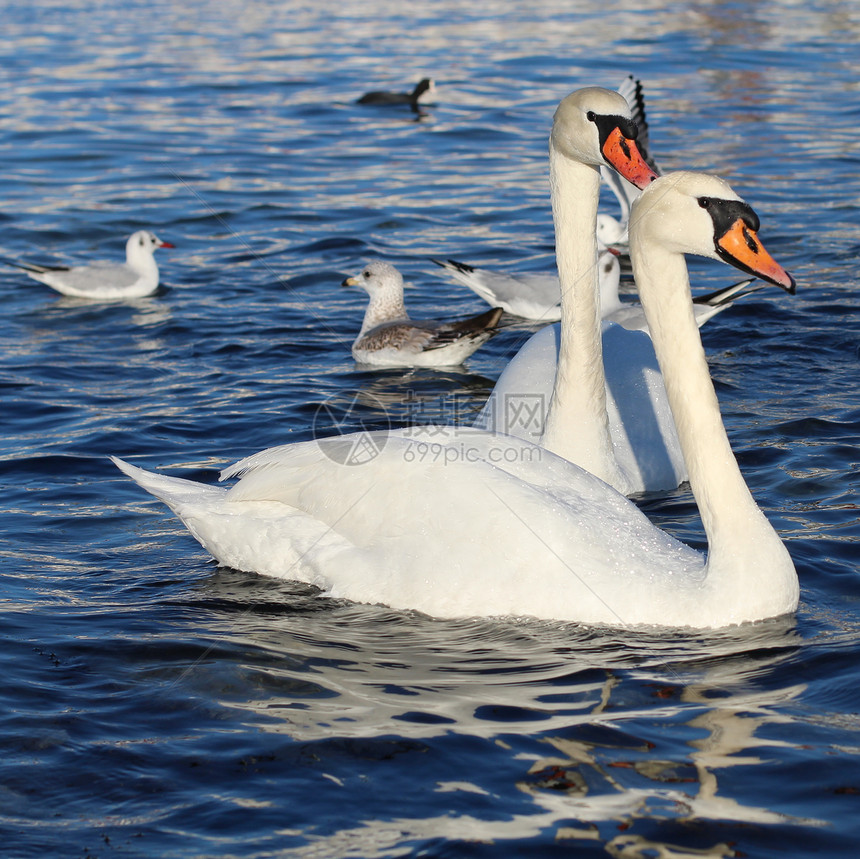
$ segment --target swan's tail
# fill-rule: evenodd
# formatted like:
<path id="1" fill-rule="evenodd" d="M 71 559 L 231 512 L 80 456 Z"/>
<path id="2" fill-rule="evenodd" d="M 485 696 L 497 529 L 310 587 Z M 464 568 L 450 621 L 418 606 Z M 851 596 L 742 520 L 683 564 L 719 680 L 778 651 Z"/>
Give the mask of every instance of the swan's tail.
<path id="1" fill-rule="evenodd" d="M 116 466 L 139 485 L 164 503 L 179 517 L 190 533 L 220 565 L 261 574 L 309 582 L 326 591 L 331 583 L 323 576 L 320 558 L 329 558 L 332 552 L 350 548 L 349 542 L 325 522 L 281 502 L 250 498 L 236 502 L 228 499 L 228 489 L 146 471 L 115 457 L 110 457 Z"/>
<path id="2" fill-rule="evenodd" d="M 124 473 L 147 491 L 176 511 L 177 506 L 210 502 L 223 498 L 226 491 L 225 487 L 215 487 L 180 478 L 149 472 L 112 455 L 111 461 Z"/>

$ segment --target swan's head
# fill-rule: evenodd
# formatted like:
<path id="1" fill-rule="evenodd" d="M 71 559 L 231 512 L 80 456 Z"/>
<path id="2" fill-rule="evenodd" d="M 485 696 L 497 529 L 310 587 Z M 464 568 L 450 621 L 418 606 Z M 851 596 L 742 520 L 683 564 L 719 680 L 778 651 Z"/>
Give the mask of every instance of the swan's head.
<path id="1" fill-rule="evenodd" d="M 629 226 L 631 253 L 636 253 L 635 247 L 657 242 L 667 250 L 678 253 L 690 253 L 721 260 L 794 294 L 796 281 L 767 252 L 757 235 L 760 225 L 759 218 L 751 207 L 737 195 L 725 181 L 713 175 L 689 172 L 677 172 L 662 176 L 653 182 L 633 204 Z"/>
<path id="2" fill-rule="evenodd" d="M 618 93 L 595 86 L 575 91 L 562 100 L 556 111 L 550 138 L 550 146 L 570 160 L 597 167 L 606 163 L 638 188 L 645 188 L 657 175 L 646 162 L 635 142 L 638 132 L 627 101 Z"/>
<path id="3" fill-rule="evenodd" d="M 391 264 L 381 260 L 374 260 L 366 265 L 359 275 L 349 277 L 342 281 L 342 286 L 358 286 L 365 290 L 372 298 L 383 296 L 402 297 L 403 289 L 403 279 L 401 273 Z"/>
<path id="4" fill-rule="evenodd" d="M 163 247 L 171 248 L 175 247 L 172 243 L 163 241 L 157 238 L 152 232 L 141 230 L 132 234 L 127 241 L 126 246 L 126 254 L 127 262 L 130 264 L 137 260 L 141 260 L 152 256 L 157 249 Z"/>

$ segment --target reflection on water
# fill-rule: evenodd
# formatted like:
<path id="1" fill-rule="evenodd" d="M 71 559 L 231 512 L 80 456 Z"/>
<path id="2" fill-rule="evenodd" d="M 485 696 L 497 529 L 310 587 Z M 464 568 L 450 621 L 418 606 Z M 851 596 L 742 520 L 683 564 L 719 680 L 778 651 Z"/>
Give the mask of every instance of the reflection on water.
<path id="1" fill-rule="evenodd" d="M 428 622 L 384 610 L 342 605 L 300 593 L 288 620 L 253 617 L 223 615 L 230 625 L 252 625 L 255 646 L 290 655 L 290 661 L 268 669 L 254 700 L 224 700 L 225 706 L 246 712 L 258 727 L 312 746 L 333 737 L 361 739 L 396 737 L 429 743 L 460 734 L 486 740 L 487 768 L 474 767 L 471 780 L 436 784 L 438 792 L 483 797 L 503 790 L 489 750 L 498 745 L 516 750 L 522 766 L 514 787 L 532 803 L 505 821 L 473 815 L 393 819 L 339 830 L 296 851 L 295 855 L 381 855 L 405 840 L 439 837 L 493 840 L 494 844 L 546 834 L 569 843 L 603 841 L 610 855 L 634 857 L 658 855 L 723 857 L 737 854 L 723 842 L 690 852 L 654 838 L 655 825 L 664 822 L 671 833 L 708 820 L 742 824 L 819 826 L 818 821 L 772 810 L 754 790 L 721 793 L 720 783 L 729 768 L 747 768 L 752 775 L 773 748 L 792 748 L 795 744 L 774 737 L 771 727 L 792 724 L 786 706 L 804 695 L 805 684 L 778 685 L 802 644 L 790 619 L 702 637 L 631 634 L 540 623 Z M 229 601 L 229 572 L 220 571 L 210 585 L 224 584 Z"/>

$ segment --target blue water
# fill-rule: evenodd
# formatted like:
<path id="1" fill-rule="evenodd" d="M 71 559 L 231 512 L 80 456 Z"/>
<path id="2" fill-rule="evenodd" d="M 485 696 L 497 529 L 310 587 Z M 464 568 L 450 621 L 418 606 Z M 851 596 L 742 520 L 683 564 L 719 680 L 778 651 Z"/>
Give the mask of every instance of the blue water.
<path id="1" fill-rule="evenodd" d="M 46 2 L 3 6 L 4 39 L 0 43 L 1 254 L 45 262 L 121 258 L 126 235 L 145 226 L 177 246 L 159 253 L 164 290 L 150 299 L 101 306 L 61 297 L 10 268 L 0 271 L 0 441 L 3 681 L 0 687 L 0 836 L 5 857 L 41 857 L 748 856 L 855 856 L 860 829 L 860 646 L 858 472 L 860 337 L 857 260 L 860 249 L 860 12 L 843 1 L 742 3 L 514 2 L 500 4 L 331 2 Z M 764 289 L 706 326 L 703 336 L 732 444 L 756 499 L 783 536 L 798 568 L 803 595 L 797 615 L 745 628 L 705 633 L 632 633 L 545 622 L 435 619 L 321 598 L 305 586 L 217 568 L 171 514 L 114 469 L 108 453 L 200 480 L 261 447 L 311 437 L 320 404 L 348 402 L 354 420 L 469 419 L 529 329 L 507 329 L 456 371 L 368 372 L 353 364 L 348 348 L 363 315 L 363 296 L 338 284 L 376 255 L 394 262 L 415 285 L 406 298 L 415 317 L 480 312 L 480 299 L 445 279 L 427 258 L 450 257 L 522 271 L 551 269 L 552 232 L 546 175 L 546 137 L 556 102 L 581 84 L 616 86 L 631 71 L 645 82 L 654 153 L 664 170 L 690 167 L 720 172 L 758 209 L 767 247 L 799 280 L 797 296 Z M 408 89 L 425 74 L 437 79 L 438 103 L 420 117 L 407 110 L 359 108 L 353 100 L 367 89 Z M 703 538 L 691 493 L 683 489 L 641 504 L 653 521 L 698 547 Z M 736 274 L 715 262 L 693 261 L 694 284 L 703 291 L 731 282 Z"/>

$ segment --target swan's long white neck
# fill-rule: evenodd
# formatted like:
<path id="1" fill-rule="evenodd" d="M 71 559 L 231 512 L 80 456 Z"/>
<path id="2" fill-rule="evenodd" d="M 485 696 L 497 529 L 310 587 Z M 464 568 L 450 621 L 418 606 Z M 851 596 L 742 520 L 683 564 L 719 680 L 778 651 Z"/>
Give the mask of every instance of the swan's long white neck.
<path id="1" fill-rule="evenodd" d="M 738 618 L 777 615 L 781 610 L 770 608 L 757 615 L 755 605 L 785 602 L 784 612 L 792 610 L 798 593 L 794 566 L 782 542 L 753 499 L 744 480 L 730 446 L 694 316 L 684 255 L 669 251 L 631 230 L 631 255 L 636 280 L 663 377 L 694 494 L 708 540 L 707 587 L 716 589 L 728 603 L 736 604 Z"/>
<path id="2" fill-rule="evenodd" d="M 601 318 L 598 285 L 596 228 L 600 178 L 599 169 L 565 157 L 550 143 L 550 184 L 556 239 L 556 256 L 561 288 L 561 336 L 556 378 L 542 441 L 543 446 L 585 469 L 624 493 L 628 488 L 613 453 L 606 407 L 605 378 L 602 353 Z"/>

